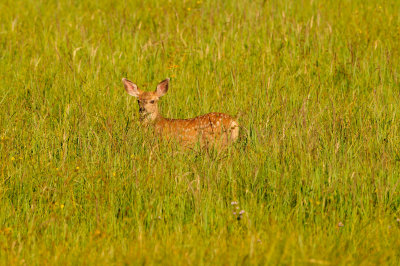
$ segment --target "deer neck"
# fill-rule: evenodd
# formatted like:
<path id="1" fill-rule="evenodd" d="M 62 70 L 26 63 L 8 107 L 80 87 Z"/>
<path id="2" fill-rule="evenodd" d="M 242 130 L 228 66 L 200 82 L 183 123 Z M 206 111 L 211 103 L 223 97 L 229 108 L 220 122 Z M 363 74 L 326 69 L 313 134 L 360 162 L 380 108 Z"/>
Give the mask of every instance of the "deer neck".
<path id="1" fill-rule="evenodd" d="M 142 121 L 143 124 L 146 125 L 152 125 L 156 124 L 160 121 L 164 120 L 164 117 L 157 111 L 147 115 Z"/>

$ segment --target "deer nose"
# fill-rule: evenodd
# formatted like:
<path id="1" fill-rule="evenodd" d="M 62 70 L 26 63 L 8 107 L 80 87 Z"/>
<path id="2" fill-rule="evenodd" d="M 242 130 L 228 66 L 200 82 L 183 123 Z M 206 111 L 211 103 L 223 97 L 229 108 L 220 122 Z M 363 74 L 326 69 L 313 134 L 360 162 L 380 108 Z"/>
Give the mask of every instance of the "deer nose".
<path id="1" fill-rule="evenodd" d="M 139 107 L 139 112 L 141 113 L 145 111 L 145 110 L 143 107 Z"/>

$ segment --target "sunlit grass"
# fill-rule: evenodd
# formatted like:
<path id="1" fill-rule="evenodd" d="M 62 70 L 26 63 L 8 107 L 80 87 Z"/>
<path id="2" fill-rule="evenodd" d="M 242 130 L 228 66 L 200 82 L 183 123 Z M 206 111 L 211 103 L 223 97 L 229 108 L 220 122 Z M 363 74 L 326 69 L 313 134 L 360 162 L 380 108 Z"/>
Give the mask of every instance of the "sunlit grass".
<path id="1" fill-rule="evenodd" d="M 400 39 L 400 1 L 60 1 L 2 0 L 0 8 L 0 264 L 97 264 L 101 263 L 200 264 L 399 264 L 400 246 L 400 108 L 399 63 Z M 227 113 L 237 117 L 242 127 L 240 141 L 223 153 L 188 151 L 160 143 L 139 126 L 136 101 L 125 93 L 121 81 L 125 76 L 145 90 L 154 90 L 157 82 L 171 76 L 171 88 L 159 103 L 164 117 L 187 118 L 214 111 Z"/>

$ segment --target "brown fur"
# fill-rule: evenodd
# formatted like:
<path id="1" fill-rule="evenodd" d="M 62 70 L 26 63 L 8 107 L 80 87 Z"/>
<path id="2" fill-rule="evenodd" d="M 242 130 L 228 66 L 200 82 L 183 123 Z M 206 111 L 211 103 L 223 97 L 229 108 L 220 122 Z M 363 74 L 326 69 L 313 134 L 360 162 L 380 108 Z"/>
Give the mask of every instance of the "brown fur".
<path id="1" fill-rule="evenodd" d="M 169 119 L 165 118 L 159 113 L 157 104 L 160 97 L 167 93 L 169 85 L 169 79 L 164 80 L 158 84 L 156 91 L 152 92 L 143 92 L 138 89 L 137 85 L 126 79 L 123 79 L 124 86 L 128 94 L 137 97 L 139 106 L 140 118 L 144 125 L 150 125 L 154 126 L 156 132 L 166 139 L 171 140 L 176 140 L 185 146 L 191 146 L 198 141 L 202 146 L 217 145 L 222 145 L 224 146 L 237 140 L 239 133 L 239 127 L 237 122 L 229 115 L 221 113 L 210 113 L 190 119 Z"/>

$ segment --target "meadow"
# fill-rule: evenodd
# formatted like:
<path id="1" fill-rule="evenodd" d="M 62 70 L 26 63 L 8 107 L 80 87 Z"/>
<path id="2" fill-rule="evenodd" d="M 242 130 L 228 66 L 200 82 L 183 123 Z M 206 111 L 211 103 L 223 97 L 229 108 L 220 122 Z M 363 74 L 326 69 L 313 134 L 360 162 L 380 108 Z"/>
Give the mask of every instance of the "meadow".
<path id="1" fill-rule="evenodd" d="M 182 265 L 293 264 L 297 265 L 400 264 L 400 248 L 400 1 L 388 0 L 210 1 L 155 1 L 1 0 L 0 5 L 0 265 L 151 264 Z M 137 101 L 125 93 L 121 80 L 125 76 L 144 90 L 154 90 L 157 83 L 167 77 L 171 77 L 171 87 L 159 104 L 163 116 L 173 118 L 188 118 L 211 112 L 225 112 L 236 117 L 241 127 L 240 140 L 222 152 L 197 150 L 189 151 L 159 141 L 139 125 Z"/>

